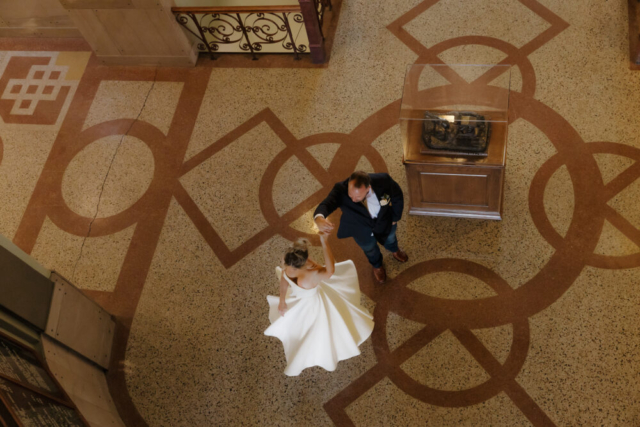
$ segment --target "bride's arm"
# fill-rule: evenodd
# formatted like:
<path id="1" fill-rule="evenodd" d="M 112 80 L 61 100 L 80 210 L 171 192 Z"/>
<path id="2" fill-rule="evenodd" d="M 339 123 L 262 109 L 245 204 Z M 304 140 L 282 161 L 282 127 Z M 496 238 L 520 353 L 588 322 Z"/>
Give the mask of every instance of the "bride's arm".
<path id="1" fill-rule="evenodd" d="M 324 233 L 320 233 L 320 238 L 323 249 L 324 260 L 325 262 L 325 267 L 321 268 L 317 271 L 317 279 L 320 281 L 329 279 L 335 272 L 335 261 L 331 250 L 328 243 L 328 239 L 329 235 Z"/>
<path id="2" fill-rule="evenodd" d="M 286 299 L 285 301 L 287 291 L 289 286 L 285 276 L 284 265 L 284 261 L 282 264 L 283 267 L 281 271 L 280 283 L 279 288 L 280 300 L 278 309 L 282 317 L 287 310 Z"/>

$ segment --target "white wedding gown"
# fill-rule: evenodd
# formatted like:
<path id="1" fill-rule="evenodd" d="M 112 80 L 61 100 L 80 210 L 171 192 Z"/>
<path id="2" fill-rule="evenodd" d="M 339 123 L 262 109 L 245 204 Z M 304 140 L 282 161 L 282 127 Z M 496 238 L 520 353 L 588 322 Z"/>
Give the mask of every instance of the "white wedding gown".
<path id="1" fill-rule="evenodd" d="M 279 298 L 275 296 L 266 296 L 270 307 L 269 318 L 271 325 L 263 332 L 268 336 L 274 336 L 282 341 L 287 363 L 285 374 L 291 376 L 298 376 L 304 368 L 319 366 L 329 371 L 335 371 L 338 362 L 361 354 L 358 346 L 370 336 L 374 325 L 372 317 L 366 309 L 360 305 L 360 292 L 356 268 L 351 260 L 335 263 L 335 272 L 331 278 L 312 289 L 304 289 L 298 286 L 284 274 L 289 286 L 286 297 L 287 310 L 282 317 L 278 310 Z M 281 267 L 276 267 L 276 273 L 279 280 L 282 273 Z"/>

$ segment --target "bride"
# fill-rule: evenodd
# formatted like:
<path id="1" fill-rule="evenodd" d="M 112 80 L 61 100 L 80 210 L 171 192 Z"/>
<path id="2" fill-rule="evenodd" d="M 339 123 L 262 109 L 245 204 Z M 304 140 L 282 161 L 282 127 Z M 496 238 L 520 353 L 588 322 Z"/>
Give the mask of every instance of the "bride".
<path id="1" fill-rule="evenodd" d="M 270 307 L 269 319 L 272 324 L 263 332 L 268 336 L 274 336 L 282 341 L 287 363 L 285 374 L 291 376 L 298 376 L 304 368 L 319 366 L 329 371 L 335 371 L 338 362 L 361 354 L 358 346 L 370 336 L 373 328 L 373 318 L 365 308 L 360 305 L 360 292 L 356 269 L 352 261 L 348 260 L 336 264 L 327 241 L 329 235 L 321 232 L 320 237 L 326 266 L 321 266 L 308 258 L 307 239 L 300 239 L 284 254 L 283 267 L 276 267 L 276 273 L 280 281 L 280 297 L 266 296 Z"/>

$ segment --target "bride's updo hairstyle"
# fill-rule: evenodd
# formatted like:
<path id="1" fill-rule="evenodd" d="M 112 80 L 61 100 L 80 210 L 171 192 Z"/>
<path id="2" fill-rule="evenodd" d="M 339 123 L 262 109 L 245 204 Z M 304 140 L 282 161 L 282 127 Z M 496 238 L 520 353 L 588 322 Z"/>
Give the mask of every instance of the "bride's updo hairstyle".
<path id="1" fill-rule="evenodd" d="M 285 265 L 293 267 L 298 269 L 302 267 L 306 264 L 308 257 L 308 250 L 309 240 L 302 238 L 300 238 L 289 248 L 287 250 L 284 257 L 284 261 Z"/>

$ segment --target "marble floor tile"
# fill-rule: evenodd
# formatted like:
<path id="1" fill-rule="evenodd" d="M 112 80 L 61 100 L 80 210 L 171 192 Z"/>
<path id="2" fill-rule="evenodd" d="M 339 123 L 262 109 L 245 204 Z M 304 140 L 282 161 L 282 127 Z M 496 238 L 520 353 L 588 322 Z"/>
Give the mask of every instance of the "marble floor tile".
<path id="1" fill-rule="evenodd" d="M 640 392 L 637 387 L 638 375 L 638 346 L 632 337 L 638 337 L 638 324 L 635 320 L 638 308 L 638 269 L 624 270 L 604 270 L 587 267 L 561 299 L 544 311 L 530 318 L 531 342 L 526 362 L 517 378 L 518 383 L 528 390 L 533 398 L 558 425 L 584 424 L 617 425 L 633 425 L 639 422 L 640 414 L 634 406 Z M 547 368 L 544 373 L 536 368 L 542 365 Z"/>
<path id="2" fill-rule="evenodd" d="M 530 426 L 532 425 L 511 402 L 506 395 L 501 394 L 481 404 L 459 408 L 442 408 L 415 400 L 398 388 L 389 380 L 385 378 L 348 408 L 348 413 L 358 426 L 376 426 L 401 425 L 410 420 L 414 420 L 421 425 L 432 426 L 454 425 L 459 426 L 491 425 Z"/>
<path id="3" fill-rule="evenodd" d="M 286 147 L 279 137 L 265 123 L 261 123 L 232 144 L 225 147 L 200 166 L 187 174 L 180 180 L 204 212 L 206 216 L 221 236 L 226 245 L 234 249 L 268 225 L 261 211 L 259 187 L 261 179 L 267 167 L 276 155 Z M 252 157 L 254 161 L 250 164 L 245 161 Z"/>
<path id="4" fill-rule="evenodd" d="M 166 134 L 170 126 L 183 84 L 175 82 L 165 82 L 143 81 L 136 82 L 124 81 L 102 81 L 88 112 L 83 129 L 88 128 L 96 124 L 117 119 L 134 119 L 138 118 L 155 126 Z"/>
<path id="5" fill-rule="evenodd" d="M 31 255 L 37 260 L 50 270 L 55 271 L 65 278 L 73 278 L 78 260 L 80 257 L 84 240 L 84 236 L 79 236 L 68 233 L 57 227 L 48 217 L 44 223 L 37 240 Z M 85 232 L 89 232 L 88 226 Z"/>
<path id="6" fill-rule="evenodd" d="M 427 48 L 447 40 L 467 36 L 480 36 L 491 37 L 503 40 L 519 48 L 528 42 L 534 37 L 548 28 L 549 24 L 537 14 L 529 9 L 523 4 L 510 2 L 506 0 L 487 0 L 468 5 L 461 9 L 459 4 L 453 0 L 446 0 L 436 2 L 407 26 L 407 31 L 416 36 Z M 474 19 L 461 19 L 461 16 L 472 17 Z M 474 63 L 469 60 L 462 63 Z M 433 24 L 437 21 L 437 27 Z"/>
<path id="7" fill-rule="evenodd" d="M 435 389 L 447 391 L 455 391 L 467 389 L 478 386 L 491 378 L 486 372 L 450 331 L 446 331 L 416 353 L 400 366 L 410 377 L 422 384 Z"/>
<path id="8" fill-rule="evenodd" d="M 640 425 L 638 286 L 640 270 L 640 148 L 636 114 L 640 106 L 640 74 L 629 69 L 626 3 L 568 0 L 476 0 L 467 4 L 452 0 L 342 1 L 329 63 L 323 68 L 261 67 L 263 58 L 239 69 L 203 63 L 191 69 L 99 66 L 90 53 L 58 48 L 61 42 L 32 42 L 34 51 L 0 50 L 0 231 L 45 266 L 67 277 L 117 316 L 119 326 L 109 378 L 111 392 L 128 426 L 282 425 L 439 426 Z M 332 187 L 356 169 L 390 173 L 405 193 L 405 210 L 397 229 L 398 242 L 410 257 L 406 264 L 382 249 L 388 280 L 385 285 L 374 284 L 371 267 L 353 239 L 329 238 L 337 260 L 353 259 L 358 273 L 362 304 L 373 313 L 376 326 L 358 356 L 341 362 L 333 373 L 314 366 L 297 377 L 286 377 L 282 343 L 262 334 L 269 324 L 266 296 L 279 294 L 275 268 L 288 246 L 299 237 L 311 237 L 310 258 L 323 261 L 312 213 Z M 403 85 L 408 64 L 433 63 L 510 63 L 509 72 L 485 78 L 471 68 L 457 69 L 459 80 L 428 67 L 418 81 L 420 91 L 450 85 L 510 87 L 508 139 L 502 222 L 410 215 L 399 117 Z M 16 107 L 15 94 L 25 95 L 47 72 L 60 72 L 59 98 Z"/>
<path id="9" fill-rule="evenodd" d="M 0 233 L 12 239 L 19 225 L 20 221 L 30 199 L 43 166 L 46 161 L 57 132 L 49 129 L 36 130 L 13 127 L 0 130 L 0 199 L 4 201 L 0 206 Z"/>
<path id="10" fill-rule="evenodd" d="M 122 231 L 105 236 L 91 236 L 86 239 L 83 246 L 72 275 L 69 280 L 82 289 L 107 292 L 114 292 L 121 269 L 135 230 L 135 224 Z"/>

